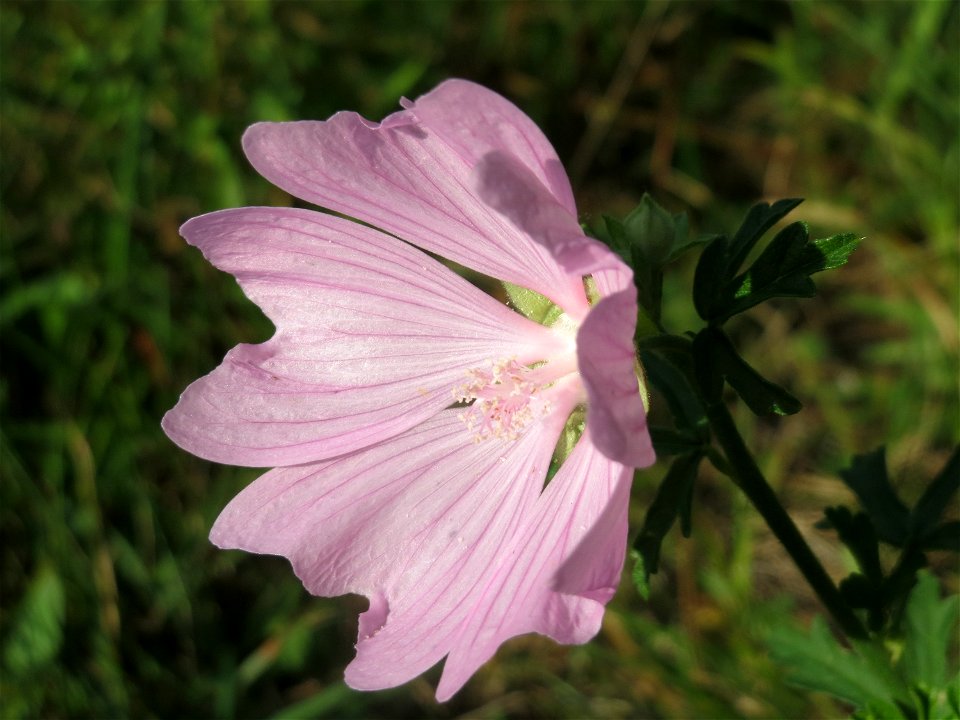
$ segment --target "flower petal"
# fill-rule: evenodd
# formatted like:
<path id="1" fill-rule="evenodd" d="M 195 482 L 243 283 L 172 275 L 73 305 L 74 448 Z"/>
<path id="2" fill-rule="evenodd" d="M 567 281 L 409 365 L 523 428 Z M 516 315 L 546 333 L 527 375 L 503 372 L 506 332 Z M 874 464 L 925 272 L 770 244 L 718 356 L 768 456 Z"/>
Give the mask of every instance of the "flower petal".
<path id="1" fill-rule="evenodd" d="M 553 150 L 534 123 L 500 95 L 466 81 L 450 81 L 377 124 L 354 113 L 339 113 L 324 122 L 260 123 L 248 128 L 243 140 L 245 152 L 256 169 L 270 181 L 299 198 L 360 219 L 415 244 L 482 273 L 535 290 L 568 310 L 577 310 L 586 302 L 578 278 L 570 278 L 542 248 L 525 236 L 479 199 L 470 181 L 471 169 L 487 151 L 500 150 L 516 154 L 555 194 L 555 200 L 572 211 L 572 193 Z"/>
<path id="2" fill-rule="evenodd" d="M 474 182 L 481 197 L 525 233 L 545 247 L 568 274 L 576 278 L 623 264 L 617 256 L 601 243 L 585 235 L 574 214 L 557 201 L 536 175 L 515 156 L 494 150 L 484 156 L 474 171 Z"/>
<path id="3" fill-rule="evenodd" d="M 163 428 L 175 442 L 200 457 L 233 464 L 259 466 L 300 464 L 356 450 L 407 430 L 452 403 L 452 389 L 466 380 L 469 369 L 514 356 L 520 362 L 534 362 L 562 349 L 555 334 L 511 311 L 423 253 L 387 235 L 352 222 L 307 210 L 247 208 L 204 215 L 185 224 L 182 234 L 216 266 L 235 275 L 248 296 L 262 307 L 278 328 L 274 338 L 258 346 L 240 345 L 232 350 L 218 369 L 191 385 L 164 419 Z"/>
<path id="4" fill-rule="evenodd" d="M 511 543 L 508 560 L 499 565 L 479 596 L 447 659 L 436 695 L 441 702 L 451 697 L 505 640 L 531 631 L 544 634 L 561 643 L 585 643 L 598 632 L 605 607 L 619 585 L 627 537 L 627 513 L 632 470 L 599 454 L 586 433 L 554 478 L 548 484 L 524 526 Z M 576 576 L 566 570 L 572 566 Z"/>
<path id="5" fill-rule="evenodd" d="M 635 353 L 633 338 L 636 322 L 636 289 L 630 282 L 624 289 L 601 299 L 591 310 L 578 331 L 577 348 L 579 369 L 588 397 L 587 423 L 596 447 L 610 459 L 634 467 L 647 467 L 656 461 L 635 369 Z"/>
<path id="6" fill-rule="evenodd" d="M 285 555 L 309 591 L 322 596 L 357 592 L 370 598 L 370 608 L 361 616 L 356 658 L 346 671 L 347 683 L 360 690 L 397 686 L 427 669 L 450 651 L 452 642 L 473 607 L 463 601 L 476 593 L 491 571 L 506 562 L 504 551 L 536 503 L 562 419 L 535 424 L 515 441 L 491 439 L 476 444 L 455 411 L 450 409 L 399 436 L 371 448 L 317 464 L 271 470 L 240 493 L 220 515 L 210 536 L 218 546 Z"/>

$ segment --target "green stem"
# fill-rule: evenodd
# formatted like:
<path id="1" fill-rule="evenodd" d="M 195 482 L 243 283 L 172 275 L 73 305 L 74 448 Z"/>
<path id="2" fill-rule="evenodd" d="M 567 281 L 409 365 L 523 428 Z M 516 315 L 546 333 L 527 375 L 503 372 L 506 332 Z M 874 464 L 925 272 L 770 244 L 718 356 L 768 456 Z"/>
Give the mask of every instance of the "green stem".
<path id="1" fill-rule="evenodd" d="M 821 601 L 847 636 L 852 639 L 867 639 L 867 633 L 862 623 L 843 599 L 836 587 L 765 479 L 745 444 L 726 406 L 721 402 L 707 404 L 706 411 L 713 433 L 723 450 L 732 472 L 731 476 L 763 518 L 773 533 L 782 544 Z"/>

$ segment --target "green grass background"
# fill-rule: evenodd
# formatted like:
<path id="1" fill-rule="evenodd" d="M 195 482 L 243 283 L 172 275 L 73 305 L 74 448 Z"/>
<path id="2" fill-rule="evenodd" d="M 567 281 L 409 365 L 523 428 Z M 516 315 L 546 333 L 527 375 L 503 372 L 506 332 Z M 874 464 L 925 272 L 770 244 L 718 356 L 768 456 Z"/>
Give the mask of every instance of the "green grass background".
<path id="1" fill-rule="evenodd" d="M 800 195 L 809 199 L 793 216 L 811 221 L 815 235 L 851 230 L 867 237 L 848 267 L 821 277 L 816 300 L 767 304 L 739 320 L 731 329 L 749 359 L 805 401 L 800 416 L 760 423 L 736 408 L 763 468 L 835 577 L 851 568 L 831 534 L 812 528 L 823 505 L 850 500 L 832 474 L 852 455 L 887 441 L 894 475 L 909 499 L 942 464 L 958 434 L 958 4 L 954 2 L 393 2 L 51 2 L 3 0 L 0 6 L 0 135 L 2 192 L 0 288 L 0 581 L 0 713 L 5 717 L 831 717 L 846 710 L 829 699 L 789 688 L 763 640 L 773 624 L 803 623 L 820 610 L 782 552 L 735 489 L 709 473 L 698 483 L 692 539 L 672 534 L 648 604 L 624 581 L 595 642 L 567 649 L 533 636 L 512 641 L 446 706 L 432 701 L 436 670 L 396 690 L 363 694 L 346 689 L 340 676 L 352 653 L 359 598 L 318 599 L 307 596 L 283 560 L 217 551 L 205 539 L 217 512 L 256 472 L 214 465 L 177 450 L 159 430 L 159 419 L 190 381 L 212 369 L 232 344 L 264 340 L 272 328 L 229 278 L 210 267 L 176 235 L 179 224 L 193 215 L 225 207 L 293 202 L 254 173 L 239 151 L 242 130 L 254 121 L 320 118 L 348 108 L 376 119 L 449 76 L 470 77 L 510 97 L 542 126 L 570 170 L 584 219 L 627 212 L 646 190 L 673 211 L 687 210 L 697 232 L 732 230 L 754 200 Z M 694 326 L 687 263 L 667 278 L 666 318 L 675 331 Z M 632 519 L 638 524 L 663 467 L 644 473 L 635 489 Z M 958 586 L 954 560 L 932 559 L 950 592 Z"/>

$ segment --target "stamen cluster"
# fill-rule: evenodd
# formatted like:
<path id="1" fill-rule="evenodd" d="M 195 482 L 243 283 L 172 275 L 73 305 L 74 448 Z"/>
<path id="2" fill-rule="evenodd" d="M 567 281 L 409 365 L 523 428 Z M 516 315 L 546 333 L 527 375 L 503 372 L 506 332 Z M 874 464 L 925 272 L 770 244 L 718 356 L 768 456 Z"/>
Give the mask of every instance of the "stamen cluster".
<path id="1" fill-rule="evenodd" d="M 516 359 L 490 362 L 490 370 L 475 368 L 468 370 L 470 381 L 454 389 L 454 399 L 459 402 L 472 402 L 471 406 L 459 415 L 470 431 L 476 431 L 474 442 L 480 442 L 492 437 L 503 439 L 516 440 L 524 428 L 536 419 L 544 416 L 551 411 L 551 402 L 540 393 L 551 383 L 539 383 L 532 368 L 519 364 Z"/>

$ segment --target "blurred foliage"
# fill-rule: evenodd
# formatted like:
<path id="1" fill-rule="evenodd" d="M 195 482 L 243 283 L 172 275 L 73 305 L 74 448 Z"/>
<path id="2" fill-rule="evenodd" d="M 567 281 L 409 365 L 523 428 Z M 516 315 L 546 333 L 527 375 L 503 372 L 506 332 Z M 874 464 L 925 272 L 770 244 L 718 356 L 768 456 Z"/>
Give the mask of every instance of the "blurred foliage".
<path id="1" fill-rule="evenodd" d="M 192 215 L 224 207 L 291 202 L 250 170 L 240 153 L 239 136 L 252 121 L 326 117 L 343 108 L 377 118 L 449 75 L 475 79 L 511 97 L 541 125 L 570 169 L 583 213 L 623 216 L 647 191 L 673 212 L 686 211 L 696 233 L 732 227 L 756 198 L 806 196 L 802 214 L 818 236 L 847 231 L 868 237 L 847 268 L 820 282 L 821 295 L 812 301 L 777 300 L 731 322 L 727 328 L 750 362 L 801 399 L 807 409 L 799 419 L 754 422 L 745 408 L 736 408 L 765 469 L 837 578 L 854 568 L 828 535 L 812 529 L 822 506 L 851 498 L 829 475 L 855 454 L 887 441 L 891 476 L 908 478 L 898 490 L 911 505 L 921 490 L 908 477 L 930 477 L 943 465 L 958 432 L 958 5 L 954 2 L 683 3 L 551 2 L 54 2 L 4 0 L 0 7 L 0 188 L 2 192 L 0 279 L 0 583 L 0 710 L 4 717 L 442 717 L 833 716 L 845 710 L 824 695 L 792 690 L 764 647 L 765 632 L 789 618 L 806 619 L 818 608 L 740 495 L 715 478 L 698 483 L 697 522 L 691 539 L 665 545 L 648 603 L 624 584 L 595 643 L 564 649 L 536 636 L 512 641 L 445 707 L 431 699 L 436 672 L 391 691 L 363 694 L 345 689 L 340 675 L 351 654 L 358 601 L 310 599 L 281 560 L 214 551 L 205 536 L 219 510 L 255 473 L 206 463 L 180 452 L 159 432 L 159 420 L 188 382 L 213 368 L 231 345 L 266 339 L 271 327 L 228 277 L 213 270 L 177 237 L 177 225 Z M 685 296 L 693 267 L 681 261 L 665 278 L 664 323 L 693 328 Z M 638 527 L 663 466 L 638 482 L 632 518 Z M 955 593 L 957 568 L 933 555 L 930 564 Z"/>

